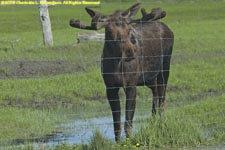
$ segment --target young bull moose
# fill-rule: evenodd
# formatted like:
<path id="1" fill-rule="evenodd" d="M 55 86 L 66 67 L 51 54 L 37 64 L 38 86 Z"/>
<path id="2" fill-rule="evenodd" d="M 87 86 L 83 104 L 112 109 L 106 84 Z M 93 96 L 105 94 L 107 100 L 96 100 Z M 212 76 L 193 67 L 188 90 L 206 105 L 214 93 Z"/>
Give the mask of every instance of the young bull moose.
<path id="1" fill-rule="evenodd" d="M 155 8 L 148 14 L 142 7 L 142 18 L 134 20 L 133 18 L 139 10 L 140 2 L 132 6 L 128 9 L 124 11 L 116 11 L 111 15 L 105 15 L 87 8 L 85 9 L 92 19 L 91 26 L 85 26 L 78 20 L 70 19 L 70 25 L 76 28 L 90 30 L 98 30 L 105 27 L 105 40 L 101 64 L 102 62 L 102 74 L 106 87 L 107 97 L 112 111 L 114 126 L 115 139 L 118 143 L 120 139 L 121 129 L 121 109 L 118 92 L 121 86 L 124 90 L 126 95 L 126 114 L 125 129 L 126 137 L 129 138 L 131 134 L 133 116 L 134 116 L 136 101 L 136 86 L 147 86 L 152 90 L 153 96 L 152 113 L 155 114 L 158 106 L 159 111 L 163 111 L 165 107 L 165 94 L 169 75 L 170 63 L 174 39 L 173 32 L 163 23 L 158 20 L 166 16 L 166 12 L 161 10 L 160 8 Z"/>

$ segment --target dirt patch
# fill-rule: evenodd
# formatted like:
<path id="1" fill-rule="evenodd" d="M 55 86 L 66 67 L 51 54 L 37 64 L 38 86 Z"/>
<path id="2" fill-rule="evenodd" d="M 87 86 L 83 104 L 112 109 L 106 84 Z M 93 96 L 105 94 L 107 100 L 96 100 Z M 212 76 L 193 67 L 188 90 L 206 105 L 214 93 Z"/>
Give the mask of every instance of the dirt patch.
<path id="1" fill-rule="evenodd" d="M 0 78 L 31 78 L 36 77 L 51 76 L 68 73 L 71 73 L 85 70 L 81 65 L 76 62 L 55 61 L 9 61 L 11 62 L 6 62 L 0 63 Z"/>

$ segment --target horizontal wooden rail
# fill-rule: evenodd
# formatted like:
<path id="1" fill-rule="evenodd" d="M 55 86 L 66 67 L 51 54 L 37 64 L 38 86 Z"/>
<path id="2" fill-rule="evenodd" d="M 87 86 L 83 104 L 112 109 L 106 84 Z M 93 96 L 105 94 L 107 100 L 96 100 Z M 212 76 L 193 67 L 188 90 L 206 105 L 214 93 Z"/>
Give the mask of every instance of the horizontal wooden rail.
<path id="1" fill-rule="evenodd" d="M 104 41 L 105 39 L 105 33 L 89 32 L 91 33 L 78 33 L 77 36 L 77 43 L 79 43 L 87 41 Z"/>

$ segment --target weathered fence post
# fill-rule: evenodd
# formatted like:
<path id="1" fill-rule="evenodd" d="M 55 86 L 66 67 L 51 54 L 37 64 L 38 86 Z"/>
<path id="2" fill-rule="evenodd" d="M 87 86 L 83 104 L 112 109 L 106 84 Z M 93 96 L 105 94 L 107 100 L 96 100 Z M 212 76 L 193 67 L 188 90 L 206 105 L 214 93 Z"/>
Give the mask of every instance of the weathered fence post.
<path id="1" fill-rule="evenodd" d="M 53 38 L 51 28 L 51 23 L 48 9 L 48 5 L 46 0 L 39 0 L 39 4 L 38 4 L 40 16 L 40 18 L 42 25 L 42 29 L 43 35 L 44 45 L 47 46 L 53 46 Z"/>

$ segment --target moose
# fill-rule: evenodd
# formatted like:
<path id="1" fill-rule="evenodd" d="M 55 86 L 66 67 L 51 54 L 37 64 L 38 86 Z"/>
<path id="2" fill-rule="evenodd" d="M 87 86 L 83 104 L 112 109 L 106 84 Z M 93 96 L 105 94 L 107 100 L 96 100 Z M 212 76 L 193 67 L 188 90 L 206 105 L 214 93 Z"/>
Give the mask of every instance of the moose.
<path id="1" fill-rule="evenodd" d="M 171 58 L 174 40 L 174 35 L 167 25 L 159 20 L 166 16 L 166 12 L 161 10 L 161 8 L 153 8 L 150 13 L 147 13 L 145 9 L 141 8 L 142 17 L 139 20 L 134 18 L 140 8 L 140 3 L 136 3 L 126 10 L 118 10 L 110 15 L 105 15 L 99 12 L 97 12 L 89 8 L 85 8 L 92 19 L 90 27 L 82 24 L 80 20 L 70 19 L 70 26 L 80 29 L 91 30 L 99 30 L 105 27 L 105 39 L 101 62 L 102 75 L 106 88 L 107 99 L 108 99 L 112 112 L 114 129 L 115 139 L 118 143 L 120 141 L 121 129 L 121 107 L 118 93 L 120 88 L 123 88 L 126 96 L 126 102 L 125 123 L 124 128 L 127 138 L 131 137 L 132 130 L 132 126 L 136 103 L 136 86 L 146 86 L 151 89 L 153 97 L 152 106 L 152 111 L 153 117 L 158 110 L 160 115 L 164 111 L 166 99 L 165 98 L 167 85 L 169 74 Z"/>

